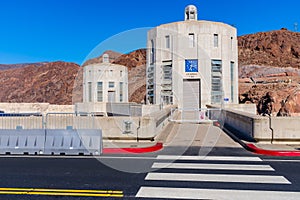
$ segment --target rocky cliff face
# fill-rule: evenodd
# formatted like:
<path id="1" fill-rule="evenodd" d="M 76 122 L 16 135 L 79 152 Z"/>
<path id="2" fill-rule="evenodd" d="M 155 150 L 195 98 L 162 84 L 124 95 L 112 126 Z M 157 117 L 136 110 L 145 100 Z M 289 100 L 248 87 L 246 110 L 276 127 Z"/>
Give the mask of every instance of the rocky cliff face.
<path id="1" fill-rule="evenodd" d="M 0 102 L 12 102 L 16 103 L 21 102 L 27 103 L 42 102 L 46 102 L 52 104 L 62 104 L 60 105 L 72 104 L 72 94 L 74 83 L 75 78 L 77 74 L 79 67 L 78 65 L 73 63 L 59 62 L 55 62 L 51 63 L 47 63 L 40 65 L 28 65 L 21 68 L 0 71 Z"/>
<path id="2" fill-rule="evenodd" d="M 42 62 L 40 63 L 29 63 L 13 64 L 0 64 L 0 70 L 4 70 L 15 69 L 21 68 L 31 65 L 37 66 L 41 66 L 47 63 L 48 62 Z"/>
<path id="3" fill-rule="evenodd" d="M 239 50 L 239 74 L 240 80 L 239 84 L 240 102 L 243 103 L 256 103 L 258 107 L 258 113 L 263 114 L 261 110 L 261 102 L 264 102 L 264 98 L 267 93 L 271 94 L 274 104 L 272 112 L 273 115 L 279 115 L 285 111 L 292 115 L 297 115 L 298 111 L 300 111 L 300 104 L 298 104 L 298 98 L 300 99 L 298 88 L 300 81 L 300 33 L 292 32 L 285 29 L 280 29 L 282 30 L 254 34 L 242 36 L 238 38 Z"/>
<path id="4" fill-rule="evenodd" d="M 261 66 L 270 66 L 275 67 L 286 68 L 291 67 L 300 69 L 300 33 L 292 32 L 285 29 L 280 29 L 282 30 L 268 32 L 264 32 L 242 36 L 238 38 L 239 56 L 239 62 L 240 66 L 256 65 Z"/>

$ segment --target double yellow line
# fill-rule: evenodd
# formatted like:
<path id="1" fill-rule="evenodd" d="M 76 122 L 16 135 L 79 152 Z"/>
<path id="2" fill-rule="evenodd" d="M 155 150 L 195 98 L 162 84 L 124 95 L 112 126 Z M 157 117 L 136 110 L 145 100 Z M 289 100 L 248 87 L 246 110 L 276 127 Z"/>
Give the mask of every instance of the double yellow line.
<path id="1" fill-rule="evenodd" d="M 59 189 L 47 189 L 27 188 L 0 188 L 0 196 L 1 194 L 12 195 L 35 195 L 56 196 L 71 196 L 92 197 L 117 197 L 121 198 L 124 197 L 123 191 L 105 190 L 79 190 Z"/>

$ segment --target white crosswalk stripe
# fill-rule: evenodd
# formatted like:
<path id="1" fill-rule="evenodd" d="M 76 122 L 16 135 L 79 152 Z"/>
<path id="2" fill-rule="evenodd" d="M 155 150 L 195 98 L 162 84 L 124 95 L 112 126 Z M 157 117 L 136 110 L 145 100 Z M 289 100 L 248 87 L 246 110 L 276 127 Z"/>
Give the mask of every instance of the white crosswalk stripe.
<path id="1" fill-rule="evenodd" d="M 168 155 L 159 155 L 158 154 L 157 159 L 164 160 L 198 160 L 215 161 L 263 161 L 258 157 L 242 157 L 224 156 L 186 156 Z"/>
<path id="2" fill-rule="evenodd" d="M 259 200 L 300 200 L 300 192 L 290 192 L 268 191 L 264 191 L 242 190 L 228 190 L 206 189 L 182 188 L 175 188 L 153 187 L 142 187 L 139 191 L 136 197 L 155 198 L 181 199 L 203 199 L 226 200 L 254 200 L 252 199 Z"/>
<path id="3" fill-rule="evenodd" d="M 194 174 L 174 173 L 148 173 L 148 174 L 145 179 L 146 180 L 154 180 L 181 181 L 196 181 L 201 182 L 199 181 L 208 182 L 219 182 L 252 183 L 260 183 L 279 184 L 291 184 L 288 180 L 281 176 L 267 176 L 257 175 L 259 176 L 251 175 L 238 175 L 216 174 Z"/>
<path id="4" fill-rule="evenodd" d="M 166 169 L 166 171 L 149 172 L 145 178 L 147 185 L 141 187 L 135 197 L 144 198 L 151 198 L 186 199 L 194 199 L 237 200 L 243 199 L 270 200 L 280 200 L 284 199 L 295 200 L 300 200 L 300 192 L 290 192 L 265 189 L 264 185 L 268 186 L 279 187 L 292 184 L 292 183 L 283 176 L 275 175 L 275 170 L 269 165 L 265 165 L 259 157 L 245 157 L 211 156 L 187 156 L 165 155 L 158 155 L 156 160 L 151 167 L 154 169 Z M 263 187 L 259 189 L 247 188 L 238 188 L 226 189 L 208 188 L 211 186 L 202 187 L 202 183 L 210 184 L 212 185 L 217 183 L 226 185 L 227 184 L 252 184 L 251 187 L 255 187 L 255 184 Z M 176 182 L 176 186 L 182 184 L 184 187 L 161 187 L 161 185 L 154 185 L 157 183 L 161 183 L 165 181 L 164 186 L 169 182 L 166 181 Z M 186 188 L 188 182 L 197 184 L 190 188 Z"/>
<path id="5" fill-rule="evenodd" d="M 155 162 L 152 166 L 152 168 L 156 168 L 158 169 L 162 168 L 175 169 L 204 169 L 223 170 L 245 170 L 245 171 L 249 170 L 254 171 L 252 170 L 259 171 L 275 171 L 271 166 L 267 165 L 255 165 L 235 164 L 213 164 L 193 163 L 167 163 Z"/>

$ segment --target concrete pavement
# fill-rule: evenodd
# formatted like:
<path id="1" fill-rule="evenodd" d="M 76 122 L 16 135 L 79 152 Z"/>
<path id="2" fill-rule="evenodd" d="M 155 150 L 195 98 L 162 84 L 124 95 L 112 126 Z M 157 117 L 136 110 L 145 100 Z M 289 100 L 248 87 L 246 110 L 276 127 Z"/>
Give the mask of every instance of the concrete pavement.
<path id="1" fill-rule="evenodd" d="M 277 156 L 300 156 L 300 145 L 294 144 L 277 144 L 261 143 L 247 142 L 236 136 L 237 134 L 222 127 L 217 123 L 206 123 L 202 124 L 192 123 L 182 123 L 170 122 L 159 135 L 158 134 L 154 141 L 120 141 L 108 142 L 104 144 L 104 153 L 146 153 L 163 149 L 161 148 L 174 147 L 181 147 L 182 154 L 189 147 L 199 147 L 203 154 L 207 151 L 207 148 L 217 147 L 222 148 L 244 148 L 249 151 L 257 154 Z"/>

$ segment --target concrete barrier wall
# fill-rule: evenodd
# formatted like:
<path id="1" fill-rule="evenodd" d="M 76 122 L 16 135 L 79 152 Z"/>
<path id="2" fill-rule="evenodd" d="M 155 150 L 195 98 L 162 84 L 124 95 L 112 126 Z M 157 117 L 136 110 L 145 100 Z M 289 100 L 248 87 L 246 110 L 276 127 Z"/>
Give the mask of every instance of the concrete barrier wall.
<path id="1" fill-rule="evenodd" d="M 43 114 L 51 112 L 75 112 L 75 108 L 74 105 L 54 105 L 47 103 L 0 103 L 0 110 L 5 112 L 6 113 L 41 113 Z"/>
<path id="2" fill-rule="evenodd" d="M 271 117 L 270 125 L 273 130 L 273 138 L 274 142 L 278 141 L 287 142 L 300 142 L 300 117 Z"/>
<path id="3" fill-rule="evenodd" d="M 272 134 L 273 134 L 271 129 L 270 128 L 269 118 L 247 113 L 234 110 L 225 109 L 223 110 L 222 111 L 222 123 L 227 126 L 229 126 L 248 136 L 249 136 L 259 141 L 271 141 L 273 137 Z"/>
<path id="4" fill-rule="evenodd" d="M 266 117 L 255 115 L 249 113 L 241 112 L 234 110 L 224 109 L 222 112 L 222 117 L 219 118 L 224 124 L 233 128 L 246 135 L 250 136 L 258 141 L 274 142 L 287 143 L 300 143 L 300 117 Z"/>
<path id="5" fill-rule="evenodd" d="M 223 109 L 227 109 L 235 111 L 244 112 L 242 113 L 247 113 L 255 115 L 257 114 L 257 111 L 256 104 L 223 104 Z M 221 108 L 221 106 L 219 105 L 207 105 L 207 108 Z"/>
<path id="6" fill-rule="evenodd" d="M 97 128 L 102 128 L 103 138 L 112 140 L 125 139 L 131 140 L 137 138 L 146 140 L 150 140 L 160 133 L 164 127 L 168 124 L 168 118 L 171 112 L 171 108 L 166 108 L 162 110 L 142 117 L 96 117 L 95 123 Z M 130 130 L 126 130 L 126 123 L 130 123 Z"/>
<path id="7" fill-rule="evenodd" d="M 78 116 L 74 114 L 50 114 L 45 116 L 45 128 L 48 129 L 93 129 L 97 128 L 95 122 L 95 117 L 93 116 Z"/>
<path id="8" fill-rule="evenodd" d="M 111 139 L 134 139 L 138 138 L 143 139 L 152 139 L 166 126 L 168 122 L 168 118 L 171 112 L 171 108 L 166 108 L 162 110 L 143 117 L 101 117 L 89 115 L 90 116 L 81 116 L 73 114 L 60 114 L 58 113 L 48 114 L 45 116 L 34 116 L 12 117 L 0 117 L 0 129 L 9 129 L 13 130 L 22 129 L 59 129 L 63 130 L 78 129 L 95 129 L 102 130 L 104 138 Z M 130 124 L 126 128 L 126 123 Z"/>
<path id="9" fill-rule="evenodd" d="M 77 113 L 104 113 L 106 116 L 106 113 L 111 114 L 115 116 L 142 116 L 142 105 L 134 103 L 114 103 L 98 102 L 96 103 L 86 102 L 84 103 L 77 103 L 75 107 L 77 107 L 75 109 Z"/>

